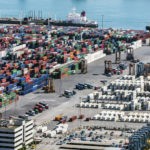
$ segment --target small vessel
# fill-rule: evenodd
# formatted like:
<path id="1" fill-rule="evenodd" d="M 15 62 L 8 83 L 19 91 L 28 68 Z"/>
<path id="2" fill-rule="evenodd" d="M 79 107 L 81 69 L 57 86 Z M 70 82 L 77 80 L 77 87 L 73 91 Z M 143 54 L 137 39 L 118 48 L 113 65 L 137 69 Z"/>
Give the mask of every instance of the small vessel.
<path id="1" fill-rule="evenodd" d="M 150 31 L 150 25 L 148 26 L 146 26 L 146 30 Z"/>
<path id="2" fill-rule="evenodd" d="M 77 9 L 73 8 L 71 13 L 68 14 L 67 19 L 62 21 L 58 20 L 49 20 L 49 22 L 51 25 L 66 26 L 71 26 L 86 27 L 92 27 L 94 28 L 98 27 L 98 23 L 97 22 L 92 20 L 88 20 L 86 16 L 86 12 L 84 11 L 81 12 L 81 14 L 76 12 L 76 10 Z"/>

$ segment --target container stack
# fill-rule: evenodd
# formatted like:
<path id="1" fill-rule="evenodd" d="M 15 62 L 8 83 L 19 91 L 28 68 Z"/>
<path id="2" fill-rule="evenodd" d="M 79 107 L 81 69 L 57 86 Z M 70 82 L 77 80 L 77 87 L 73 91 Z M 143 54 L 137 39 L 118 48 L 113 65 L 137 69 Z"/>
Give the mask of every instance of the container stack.
<path id="1" fill-rule="evenodd" d="M 12 103 L 17 101 L 18 99 L 18 95 L 16 93 L 12 92 L 11 92 L 8 94 L 4 93 L 0 95 L 0 108 L 6 107 L 8 105 Z"/>
<path id="2" fill-rule="evenodd" d="M 121 30 L 105 29 L 104 31 L 97 29 L 86 28 L 58 27 L 47 28 L 47 26 L 33 25 L 29 26 L 15 25 L 2 27 L 0 30 L 1 35 L 0 40 L 0 49 L 1 47 L 0 56 L 3 59 L 0 63 L 0 82 L 1 92 L 19 91 L 19 94 L 23 95 L 27 93 L 31 92 L 47 84 L 48 75 L 54 79 L 66 77 L 75 73 L 79 72 L 81 68 L 80 64 L 80 60 L 83 58 L 87 59 L 87 63 L 94 61 L 95 59 L 99 59 L 105 50 L 115 52 L 116 49 L 125 50 L 126 46 L 141 39 L 141 35 L 146 36 L 142 31 L 125 31 Z M 137 73 L 142 72 L 142 66 L 140 66 Z"/>

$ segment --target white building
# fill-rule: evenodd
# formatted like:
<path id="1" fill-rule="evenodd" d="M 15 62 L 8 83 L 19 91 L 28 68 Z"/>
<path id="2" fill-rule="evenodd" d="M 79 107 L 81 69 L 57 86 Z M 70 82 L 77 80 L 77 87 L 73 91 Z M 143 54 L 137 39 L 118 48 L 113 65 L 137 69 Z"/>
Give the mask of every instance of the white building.
<path id="1" fill-rule="evenodd" d="M 25 120 L 18 118 L 13 119 L 7 120 L 9 121 L 4 120 L 0 120 L 0 150 L 17 150 L 29 144 L 33 141 L 33 120 Z"/>

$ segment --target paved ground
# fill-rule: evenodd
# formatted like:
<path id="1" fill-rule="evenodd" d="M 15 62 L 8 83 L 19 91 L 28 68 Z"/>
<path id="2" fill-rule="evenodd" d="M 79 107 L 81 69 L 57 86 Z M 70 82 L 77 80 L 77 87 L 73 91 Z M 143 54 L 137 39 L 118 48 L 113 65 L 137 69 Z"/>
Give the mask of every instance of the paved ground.
<path id="1" fill-rule="evenodd" d="M 59 97 L 60 93 L 67 89 L 72 90 L 75 86 L 75 84 L 80 83 L 89 83 L 95 86 L 102 86 L 100 82 L 100 80 L 106 79 L 109 83 L 109 81 L 114 80 L 120 76 L 116 75 L 110 78 L 103 75 L 104 69 L 104 60 L 110 60 L 114 61 L 114 55 L 110 55 L 103 58 L 92 63 L 88 65 L 88 73 L 83 75 L 84 74 L 73 75 L 68 77 L 61 80 L 62 81 L 58 80 L 55 81 L 56 93 L 50 94 L 46 94 L 41 92 L 40 90 L 36 92 L 23 96 L 21 96 L 19 101 L 18 102 L 6 107 L 6 113 L 3 113 L 3 116 L 18 115 L 24 114 L 27 110 L 31 109 L 36 103 L 40 101 L 44 101 L 48 103 L 50 107 L 50 109 L 32 118 L 34 119 L 36 124 L 39 125 L 45 122 L 45 121 L 49 121 L 53 119 L 56 115 L 60 114 L 69 115 L 69 116 L 74 115 L 79 115 L 79 109 L 75 108 L 75 104 L 79 103 L 80 101 L 80 97 L 83 97 L 89 93 L 93 90 L 89 90 L 77 91 L 77 94 L 71 98 L 68 99 L 63 97 Z M 142 47 L 142 48 L 135 50 L 135 57 L 145 62 L 149 62 L 150 54 L 150 47 Z M 70 129 L 75 128 L 81 124 L 84 125 L 90 125 L 94 124 L 103 125 L 114 125 L 123 126 L 124 124 L 125 123 L 103 122 L 98 121 L 94 122 L 85 122 L 81 121 L 76 121 L 76 123 L 72 124 L 69 125 Z M 49 146 L 54 145 L 54 141 L 50 142 L 47 138 L 43 143 L 43 144 L 38 146 L 36 150 L 41 150 L 43 147 L 40 146 L 44 146 L 44 150 L 50 150 Z M 89 109 L 88 110 L 84 109 L 80 110 L 87 116 L 92 116 L 97 113 L 98 113 L 98 109 L 93 110 Z M 126 123 L 132 126 L 140 126 L 144 124 L 134 124 Z M 125 58 L 125 53 L 123 53 L 122 56 L 122 60 L 126 59 Z M 5 109 L 1 109 L 0 112 L 4 112 Z M 46 142 L 50 143 L 46 146 L 44 143 Z M 127 70 L 126 70 L 125 74 L 129 71 Z M 53 150 L 56 148 L 52 147 Z"/>

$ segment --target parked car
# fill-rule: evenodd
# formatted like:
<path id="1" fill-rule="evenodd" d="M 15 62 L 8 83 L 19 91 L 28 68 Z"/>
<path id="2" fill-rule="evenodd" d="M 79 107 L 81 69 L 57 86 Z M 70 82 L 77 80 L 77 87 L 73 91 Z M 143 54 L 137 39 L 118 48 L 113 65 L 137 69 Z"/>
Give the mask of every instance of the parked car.
<path id="1" fill-rule="evenodd" d="M 122 70 L 128 69 L 127 68 L 127 64 L 123 63 L 120 63 L 118 67 L 119 68 Z"/>
<path id="2" fill-rule="evenodd" d="M 85 85 L 84 83 L 85 87 L 89 88 L 87 89 L 92 89 L 94 87 L 90 84 L 85 83 Z"/>
<path id="3" fill-rule="evenodd" d="M 38 114 L 39 112 L 39 110 L 38 109 L 34 109 L 32 110 L 36 113 L 34 114 Z"/>
<path id="4" fill-rule="evenodd" d="M 35 116 L 35 111 L 33 110 L 29 110 L 29 111 L 25 113 L 30 116 Z"/>
<path id="5" fill-rule="evenodd" d="M 42 105 L 46 108 L 44 109 L 49 109 L 49 105 L 47 103 L 43 102 L 40 102 L 38 103 Z"/>
<path id="6" fill-rule="evenodd" d="M 81 90 L 85 89 L 87 87 L 83 84 L 79 83 L 75 86 L 76 89 Z"/>
<path id="7" fill-rule="evenodd" d="M 39 107 L 40 106 L 35 106 L 33 109 L 35 110 L 36 108 L 39 112 L 39 113 L 43 112 L 43 108 Z"/>
<path id="8" fill-rule="evenodd" d="M 24 115 L 20 115 L 17 117 L 24 119 L 28 119 L 29 115 L 25 114 Z"/>
<path id="9" fill-rule="evenodd" d="M 45 110 L 45 106 L 37 103 L 35 106 L 37 106 L 43 109 L 44 110 Z"/>

